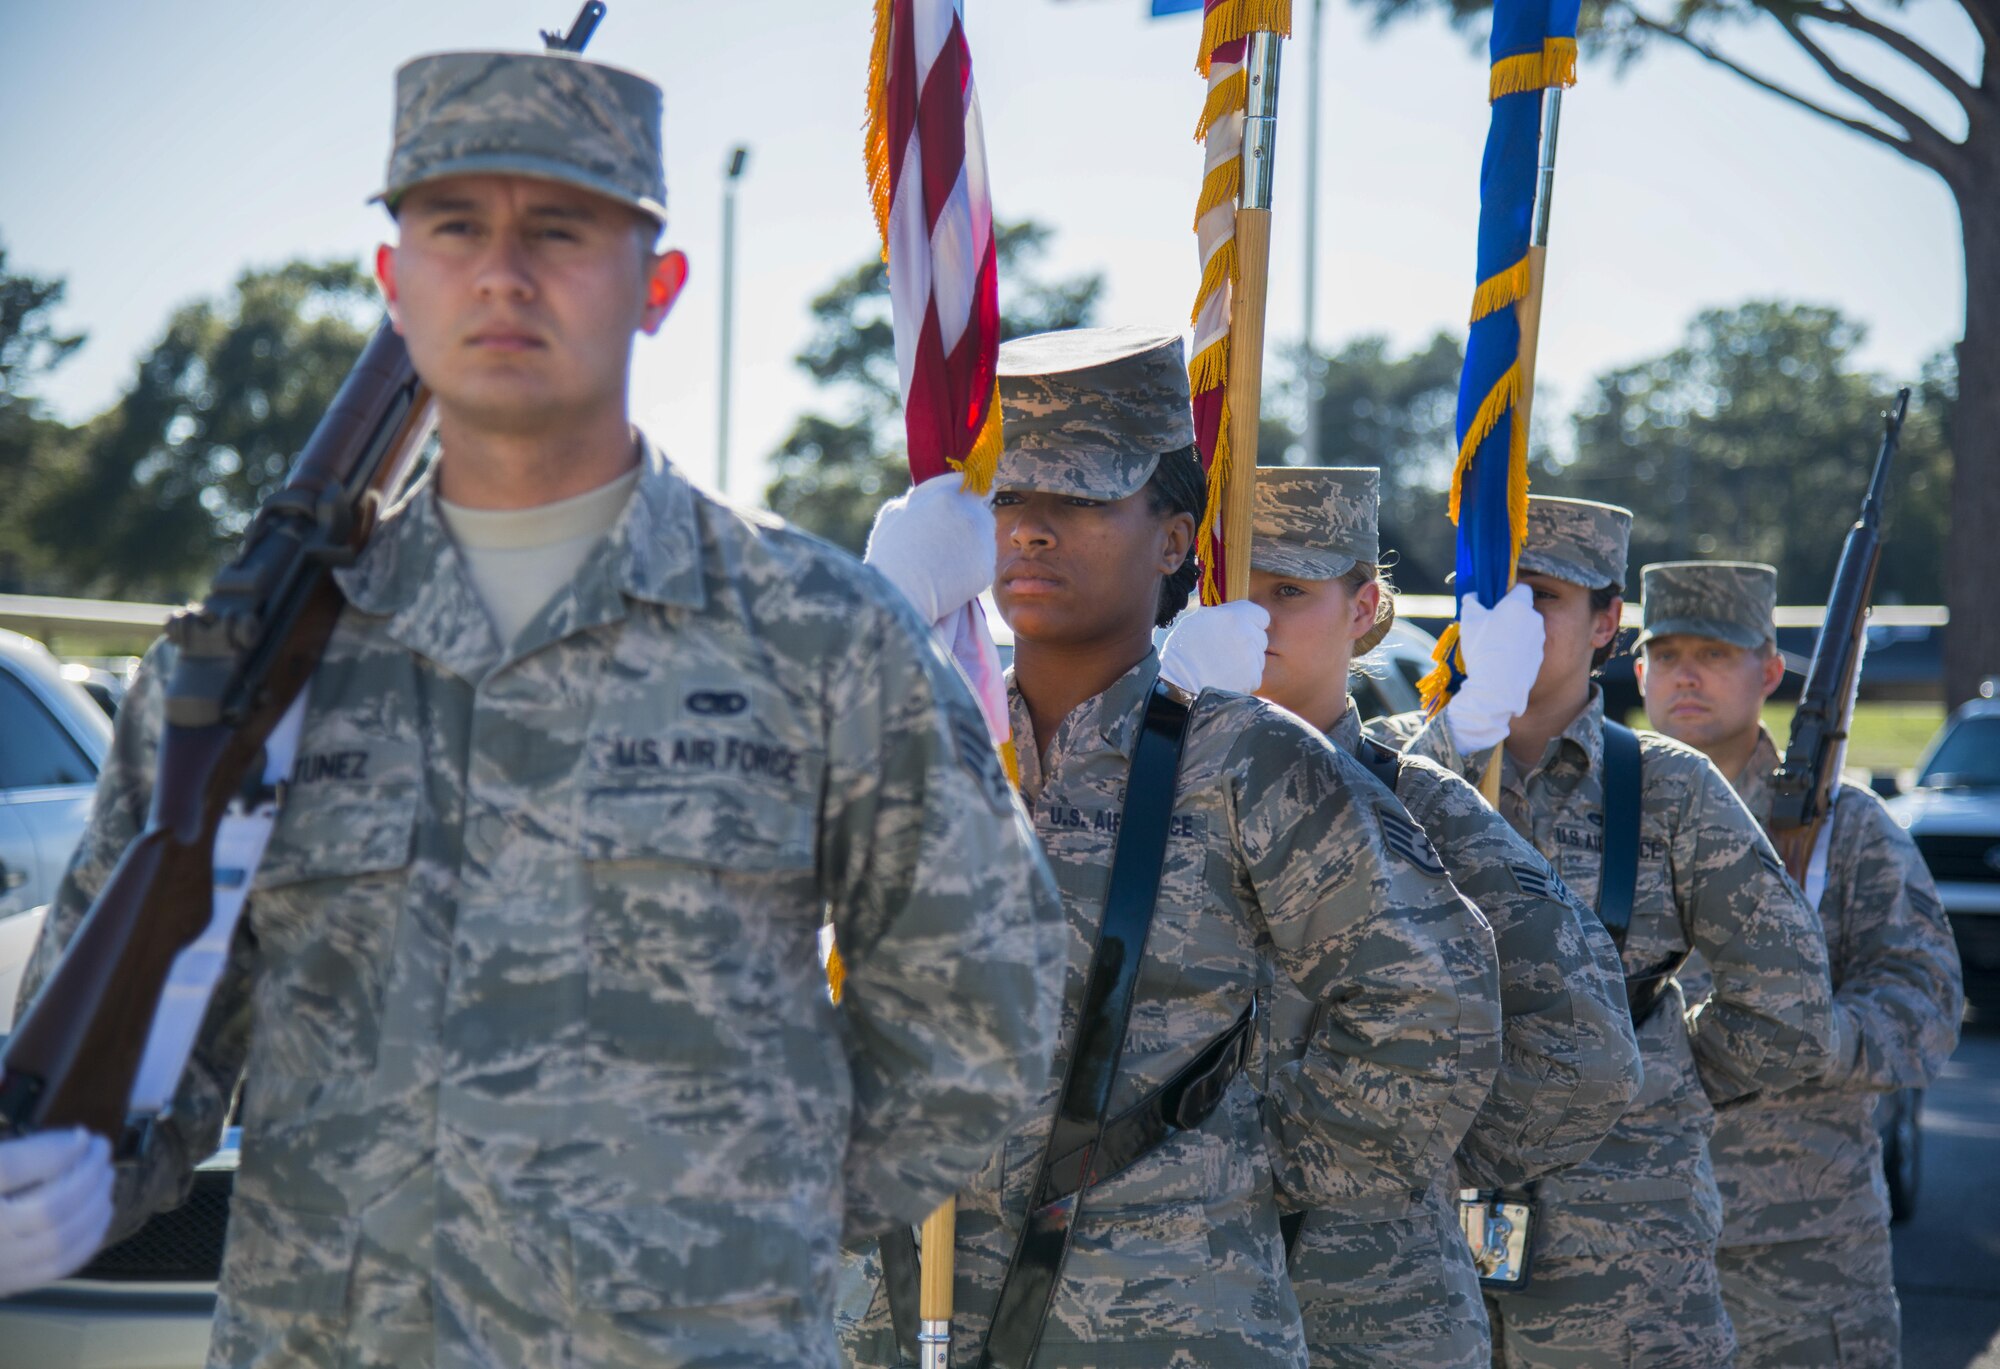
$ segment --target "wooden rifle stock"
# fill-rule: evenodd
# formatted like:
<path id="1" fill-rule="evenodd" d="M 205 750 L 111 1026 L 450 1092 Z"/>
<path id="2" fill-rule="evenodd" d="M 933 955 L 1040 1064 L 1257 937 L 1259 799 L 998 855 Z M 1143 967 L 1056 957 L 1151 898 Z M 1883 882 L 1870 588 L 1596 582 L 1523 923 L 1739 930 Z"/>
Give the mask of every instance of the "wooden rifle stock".
<path id="1" fill-rule="evenodd" d="M 236 558 L 217 575 L 203 603 L 176 615 L 166 630 L 178 649 L 158 742 L 153 800 L 146 828 L 129 846 L 0 1058 L 0 1135 L 79 1125 L 117 1141 L 127 1125 L 127 1103 L 168 974 L 177 956 L 206 930 L 212 914 L 214 837 L 231 798 L 260 783 L 263 744 L 307 682 L 330 637 L 343 602 L 331 570 L 352 561 L 368 537 L 379 509 L 429 431 L 429 404 L 400 338 L 385 325 L 372 338 L 316 428 L 286 484 L 260 509 Z"/>
<path id="2" fill-rule="evenodd" d="M 1847 534 L 1826 605 L 1825 616 L 1780 765 L 1773 776 L 1773 802 L 1768 828 L 1777 851 L 1792 877 L 1803 885 L 1822 825 L 1830 818 L 1843 746 L 1848 734 L 1865 644 L 1866 620 L 1882 548 L 1882 520 L 1886 499 L 1888 471 L 1898 444 L 1910 393 L 1905 387 L 1885 420 L 1885 433 L 1860 515 Z"/>

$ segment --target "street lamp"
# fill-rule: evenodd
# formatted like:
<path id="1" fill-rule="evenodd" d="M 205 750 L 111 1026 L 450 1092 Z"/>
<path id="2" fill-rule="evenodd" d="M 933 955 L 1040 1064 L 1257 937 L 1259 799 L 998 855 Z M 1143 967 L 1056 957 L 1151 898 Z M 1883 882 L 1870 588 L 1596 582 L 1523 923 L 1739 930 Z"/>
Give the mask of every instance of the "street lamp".
<path id="1" fill-rule="evenodd" d="M 729 472 L 735 237 L 735 201 L 737 185 L 746 168 L 749 155 L 748 146 L 738 145 L 731 150 L 725 167 L 722 228 L 721 309 L 719 356 L 717 486 L 719 492 L 727 497 Z"/>

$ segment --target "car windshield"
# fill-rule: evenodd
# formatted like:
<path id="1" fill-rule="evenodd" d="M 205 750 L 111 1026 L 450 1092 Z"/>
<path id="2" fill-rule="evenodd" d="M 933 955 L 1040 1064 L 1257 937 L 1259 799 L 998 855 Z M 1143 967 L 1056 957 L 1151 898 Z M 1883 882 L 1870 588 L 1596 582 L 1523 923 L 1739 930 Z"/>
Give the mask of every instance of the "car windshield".
<path id="1" fill-rule="evenodd" d="M 1919 786 L 1935 788 L 2000 788 L 2000 715 L 1962 718 L 1942 737 L 1919 778 Z"/>

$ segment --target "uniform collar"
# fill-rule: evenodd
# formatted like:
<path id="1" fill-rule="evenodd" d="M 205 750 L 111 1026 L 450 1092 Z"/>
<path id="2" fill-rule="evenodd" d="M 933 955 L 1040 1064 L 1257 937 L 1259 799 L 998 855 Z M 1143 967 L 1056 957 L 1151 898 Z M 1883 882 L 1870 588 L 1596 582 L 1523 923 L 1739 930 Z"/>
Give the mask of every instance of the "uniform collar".
<path id="1" fill-rule="evenodd" d="M 1007 673 L 1011 720 L 1017 740 L 1025 740 L 1026 746 L 1016 746 L 1024 794 L 1035 798 L 1050 775 L 1059 770 L 1066 756 L 1084 750 L 1108 750 L 1129 758 L 1142 722 L 1145 707 L 1160 673 L 1157 652 L 1152 651 L 1099 694 L 1078 705 L 1062 720 L 1048 749 L 1048 766 L 1042 765 L 1030 716 L 1011 669 Z"/>
<path id="2" fill-rule="evenodd" d="M 1593 682 L 1587 704 L 1564 730 L 1550 741 L 1535 766 L 1522 777 L 1523 785 L 1539 773 L 1562 792 L 1573 790 L 1586 774 L 1602 765 L 1603 751 L 1604 702 L 1601 688 Z"/>
<path id="3" fill-rule="evenodd" d="M 1364 731 L 1357 703 L 1350 694 L 1345 712 L 1326 733 L 1327 740 L 1338 750 L 1352 754 L 1359 753 L 1363 741 Z"/>
<path id="4" fill-rule="evenodd" d="M 361 612 L 387 617 L 390 637 L 469 679 L 477 679 L 498 662 L 503 652 L 437 506 L 434 467 L 385 515 L 355 563 L 334 573 L 349 603 Z M 578 630 L 623 618 L 627 599 L 699 609 L 705 601 L 701 567 L 701 534 L 693 489 L 650 440 L 641 438 L 641 475 L 617 524 L 523 633 L 522 653 Z"/>
<path id="5" fill-rule="evenodd" d="M 1780 763 L 1781 757 L 1772 734 L 1760 722 L 1758 742 L 1741 774 L 1732 778 L 1732 783 L 1743 803 L 1762 822 L 1768 817 L 1771 798 L 1771 776 Z"/>

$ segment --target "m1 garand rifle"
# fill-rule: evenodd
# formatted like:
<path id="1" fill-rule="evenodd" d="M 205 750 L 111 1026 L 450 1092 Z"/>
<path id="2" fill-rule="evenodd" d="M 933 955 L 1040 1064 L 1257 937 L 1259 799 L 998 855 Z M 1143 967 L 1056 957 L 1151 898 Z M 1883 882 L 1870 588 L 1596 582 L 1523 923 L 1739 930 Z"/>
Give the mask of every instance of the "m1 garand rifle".
<path id="1" fill-rule="evenodd" d="M 216 891 L 215 843 L 233 799 L 242 807 L 262 798 L 265 744 L 306 686 L 330 639 L 344 601 L 332 571 L 353 563 L 435 427 L 430 394 L 415 372 L 402 338 L 385 321 L 369 340 L 278 491 L 259 509 L 235 557 L 217 575 L 203 601 L 173 616 L 166 631 L 177 652 L 165 689 L 152 801 L 145 829 L 127 848 L 0 1058 L 0 1137 L 78 1125 L 123 1144 L 152 1118 L 130 1115 L 133 1089 L 175 960 L 210 930 Z M 541 34 L 550 49 L 581 52 L 605 13 L 605 4 L 590 0 L 566 34 Z"/>
<path id="2" fill-rule="evenodd" d="M 1866 621 L 1883 544 L 1882 527 L 1889 469 L 1898 445 L 1911 392 L 1902 388 L 1885 420 L 1885 432 L 1859 518 L 1848 532 L 1826 604 L 1825 615 L 1791 727 L 1783 758 L 1773 777 L 1773 799 L 1768 827 L 1776 850 L 1794 879 L 1806 886 L 1823 830 L 1830 817 L 1855 703 L 1866 640 Z"/>

